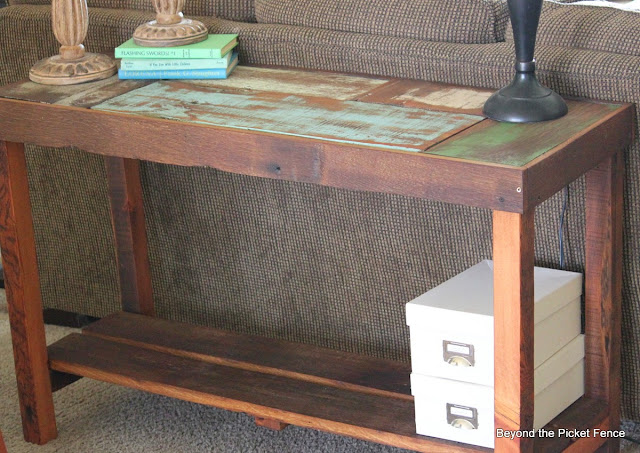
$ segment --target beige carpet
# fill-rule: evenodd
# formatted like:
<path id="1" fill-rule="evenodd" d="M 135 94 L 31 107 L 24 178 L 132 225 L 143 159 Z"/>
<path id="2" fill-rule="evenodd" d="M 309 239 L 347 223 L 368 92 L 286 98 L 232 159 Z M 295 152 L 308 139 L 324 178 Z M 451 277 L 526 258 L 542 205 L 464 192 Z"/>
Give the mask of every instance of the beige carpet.
<path id="1" fill-rule="evenodd" d="M 239 414 L 84 379 L 54 394 L 59 435 L 57 439 L 41 447 L 23 442 L 15 381 L 9 326 L 4 291 L 0 290 L 0 425 L 9 453 L 136 453 L 144 452 L 163 453 L 250 453 L 303 453 L 307 452 L 348 453 L 366 452 L 371 453 L 398 453 L 402 450 L 291 426 L 278 433 L 255 425 L 252 418 Z M 47 338 L 50 343 L 74 330 L 55 326 L 47 326 Z M 626 442 L 622 451 L 640 453 L 636 445 Z M 630 424 L 629 428 L 640 438 L 640 427 Z"/>

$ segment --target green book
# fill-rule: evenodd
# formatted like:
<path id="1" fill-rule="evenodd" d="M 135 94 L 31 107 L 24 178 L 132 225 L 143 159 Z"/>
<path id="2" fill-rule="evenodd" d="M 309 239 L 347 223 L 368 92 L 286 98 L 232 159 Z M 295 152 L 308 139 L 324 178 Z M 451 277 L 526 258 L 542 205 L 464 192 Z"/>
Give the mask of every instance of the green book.
<path id="1" fill-rule="evenodd" d="M 168 47 L 146 47 L 140 46 L 134 43 L 133 38 L 115 48 L 115 58 L 136 58 L 143 59 L 147 58 L 164 59 L 205 59 L 221 58 L 225 55 L 238 44 L 237 34 L 210 34 L 206 39 L 200 42 L 182 46 Z"/>

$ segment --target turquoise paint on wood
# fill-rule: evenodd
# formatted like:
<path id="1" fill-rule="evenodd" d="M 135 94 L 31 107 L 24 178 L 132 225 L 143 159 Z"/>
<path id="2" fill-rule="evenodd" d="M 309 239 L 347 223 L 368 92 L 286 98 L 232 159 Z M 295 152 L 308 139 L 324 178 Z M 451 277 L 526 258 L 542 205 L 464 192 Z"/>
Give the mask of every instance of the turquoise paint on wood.
<path id="1" fill-rule="evenodd" d="M 460 136 L 453 140 L 441 143 L 426 151 L 426 153 L 447 157 L 505 165 L 516 167 L 522 167 L 556 147 L 576 134 L 602 119 L 603 110 L 612 112 L 621 106 L 614 104 L 599 104 L 602 110 L 583 113 L 579 112 L 573 116 L 566 116 L 556 120 L 547 122 L 523 124 L 495 122 L 489 127 L 475 131 L 472 135 Z M 585 103 L 578 105 L 570 101 L 570 109 L 584 110 Z"/>
<path id="2" fill-rule="evenodd" d="M 469 127 L 484 118 L 472 115 L 430 111 L 423 109 L 388 105 L 310 97 L 279 93 L 242 91 L 226 92 L 219 88 L 195 86 L 177 82 L 158 82 L 111 99 L 92 108 L 107 111 L 136 114 L 173 120 L 281 134 L 345 143 L 408 151 L 420 151 L 446 136 Z"/>
<path id="3" fill-rule="evenodd" d="M 522 166 L 553 148 L 558 143 L 554 142 L 544 147 L 537 147 L 528 153 L 523 153 L 521 147 L 508 146 L 514 143 L 522 143 L 517 140 L 522 136 L 523 129 L 530 125 L 509 123 L 497 123 L 490 128 L 485 129 L 464 137 L 458 137 L 454 142 L 447 142 L 434 149 L 427 150 L 427 154 L 432 154 L 449 157 L 514 166 Z"/>

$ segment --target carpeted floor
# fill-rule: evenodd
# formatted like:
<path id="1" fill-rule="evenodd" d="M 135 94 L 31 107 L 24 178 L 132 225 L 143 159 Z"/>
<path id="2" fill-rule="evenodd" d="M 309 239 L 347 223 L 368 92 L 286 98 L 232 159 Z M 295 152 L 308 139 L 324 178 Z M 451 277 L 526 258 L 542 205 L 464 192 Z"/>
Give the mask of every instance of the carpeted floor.
<path id="1" fill-rule="evenodd" d="M 322 453 L 358 453 L 399 453 L 403 450 L 291 426 L 280 432 L 258 427 L 249 416 L 176 400 L 86 379 L 81 380 L 54 394 L 59 434 L 57 439 L 41 447 L 23 442 L 13 368 L 13 360 L 4 291 L 0 291 L 0 429 L 3 433 L 9 453 L 185 453 Z M 47 325 L 47 340 L 52 343 L 73 330 Z M 640 453 L 639 446 L 626 441 L 623 446 L 624 453 Z M 640 438 L 640 426 L 629 422 L 624 425 L 636 438 Z"/>

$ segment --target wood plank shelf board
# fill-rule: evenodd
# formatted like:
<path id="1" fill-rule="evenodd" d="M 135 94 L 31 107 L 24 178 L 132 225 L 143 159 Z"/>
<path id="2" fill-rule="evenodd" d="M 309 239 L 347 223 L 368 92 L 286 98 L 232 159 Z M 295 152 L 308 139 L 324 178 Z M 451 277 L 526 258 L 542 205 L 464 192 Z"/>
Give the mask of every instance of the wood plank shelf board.
<path id="1" fill-rule="evenodd" d="M 412 401 L 359 392 L 276 375 L 256 372 L 165 353 L 150 349 L 112 341 L 90 335 L 71 334 L 48 348 L 50 367 L 54 370 L 176 398 L 291 424 L 425 452 L 457 452 L 488 451 L 457 443 L 437 440 L 416 434 Z"/>
<path id="2" fill-rule="evenodd" d="M 413 397 L 408 394 L 410 367 L 406 364 L 290 342 L 241 334 L 127 313 L 116 313 L 85 328 L 82 334 L 73 334 L 49 346 L 49 362 L 53 372 L 81 376 L 234 411 L 244 412 L 254 416 L 423 452 L 465 452 L 490 450 L 415 434 Z M 581 398 L 546 426 L 547 430 L 607 427 L 606 404 L 596 399 Z M 546 452 L 579 451 L 589 440 L 591 448 L 596 439 L 536 438 L 536 445 Z"/>
<path id="3" fill-rule="evenodd" d="M 244 335 L 228 331 L 193 325 L 130 313 L 120 312 L 109 316 L 85 328 L 82 333 L 165 353 L 253 371 L 284 376 L 315 383 L 412 401 L 409 379 L 410 365 L 401 362 L 386 360 L 309 345 L 250 335 Z"/>

